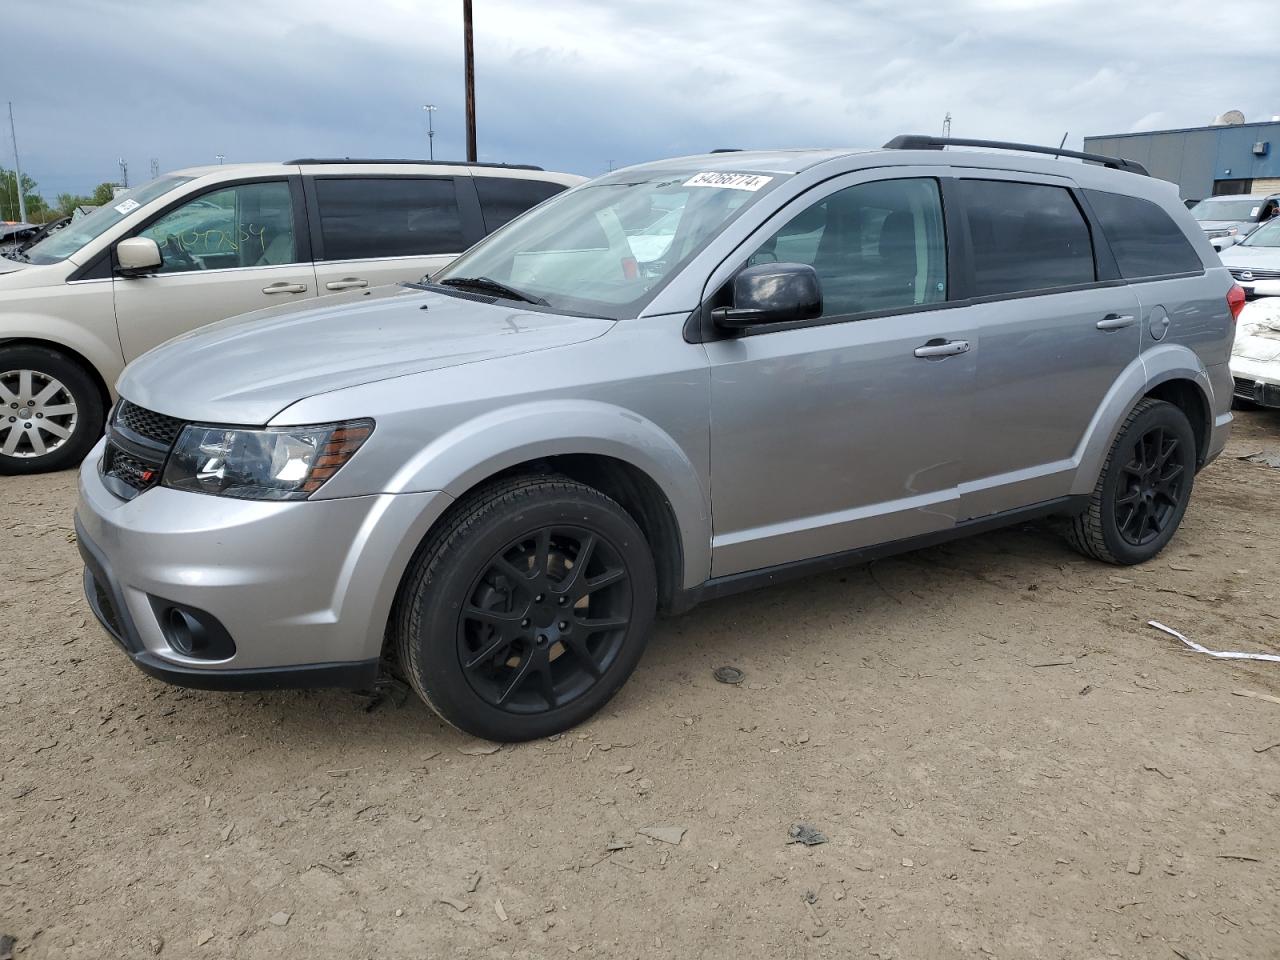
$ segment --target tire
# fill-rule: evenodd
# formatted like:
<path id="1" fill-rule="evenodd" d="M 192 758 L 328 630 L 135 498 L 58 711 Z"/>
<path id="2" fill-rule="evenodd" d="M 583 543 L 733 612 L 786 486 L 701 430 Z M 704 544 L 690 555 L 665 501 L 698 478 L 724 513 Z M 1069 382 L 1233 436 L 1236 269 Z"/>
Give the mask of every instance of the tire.
<path id="1" fill-rule="evenodd" d="M 1111 448 L 1086 510 L 1071 520 L 1066 537 L 1073 548 L 1088 557 L 1116 565 L 1134 565 L 1155 557 L 1172 537 L 1184 515 L 1193 487 L 1196 462 L 1195 437 L 1184 411 L 1168 402 L 1146 398 L 1139 402 L 1128 415 Z"/>
<path id="2" fill-rule="evenodd" d="M 439 530 L 427 539 L 407 572 L 392 620 L 392 636 L 402 669 L 418 695 L 448 723 L 472 735 L 495 741 L 522 741 L 557 733 L 584 721 L 607 703 L 635 669 L 652 631 L 656 606 L 656 574 L 650 547 L 632 517 L 618 504 L 595 489 L 558 476 L 534 476 L 493 483 L 459 502 Z"/>
<path id="3" fill-rule="evenodd" d="M 0 474 L 11 475 L 43 473 L 74 467 L 82 461 L 102 433 L 105 413 L 101 392 L 90 374 L 78 363 L 52 349 L 31 345 L 0 347 Z"/>

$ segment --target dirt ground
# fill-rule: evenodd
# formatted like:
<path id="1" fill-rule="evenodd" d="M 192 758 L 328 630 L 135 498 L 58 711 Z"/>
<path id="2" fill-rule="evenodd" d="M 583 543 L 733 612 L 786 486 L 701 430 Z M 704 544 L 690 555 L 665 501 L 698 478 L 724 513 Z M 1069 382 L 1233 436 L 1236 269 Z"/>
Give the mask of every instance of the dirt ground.
<path id="1" fill-rule="evenodd" d="M 564 737 L 491 751 L 445 727 L 417 701 L 376 707 L 346 692 L 233 695 L 184 691 L 148 678 L 129 665 L 79 600 L 81 567 L 70 535 L 75 476 L 0 480 L 0 520 L 5 530 L 0 621 L 0 932 L 17 938 L 16 958 L 457 958 L 461 957 L 756 958 L 1278 958 L 1280 950 L 1280 701 L 1232 694 L 1280 695 L 1280 664 L 1214 661 L 1145 625 L 1154 617 L 1217 649 L 1280 652 L 1280 470 L 1235 457 L 1280 447 L 1280 414 L 1243 413 L 1226 456 L 1201 475 L 1183 528 L 1163 556 L 1142 568 L 1118 569 L 1083 561 L 1044 526 L 1019 528 L 711 604 L 663 624 L 634 678 L 599 717 Z M 787 843 L 795 823 L 811 824 L 829 839 L 819 846 Z M 741 686 L 716 683 L 711 671 L 729 663 L 747 672 Z"/>

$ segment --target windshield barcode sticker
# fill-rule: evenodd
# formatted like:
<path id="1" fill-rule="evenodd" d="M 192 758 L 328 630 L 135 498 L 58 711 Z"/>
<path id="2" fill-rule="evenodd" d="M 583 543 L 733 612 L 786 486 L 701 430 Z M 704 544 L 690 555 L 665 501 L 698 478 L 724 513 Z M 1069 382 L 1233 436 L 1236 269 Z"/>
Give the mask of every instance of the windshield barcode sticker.
<path id="1" fill-rule="evenodd" d="M 130 198 L 114 206 L 114 209 L 121 214 L 127 214 L 139 208 L 141 205 L 137 200 Z"/>
<path id="2" fill-rule="evenodd" d="M 753 174 L 704 172 L 700 173 L 685 181 L 684 186 L 695 187 L 711 187 L 753 191 L 757 191 L 770 182 L 774 177 Z"/>

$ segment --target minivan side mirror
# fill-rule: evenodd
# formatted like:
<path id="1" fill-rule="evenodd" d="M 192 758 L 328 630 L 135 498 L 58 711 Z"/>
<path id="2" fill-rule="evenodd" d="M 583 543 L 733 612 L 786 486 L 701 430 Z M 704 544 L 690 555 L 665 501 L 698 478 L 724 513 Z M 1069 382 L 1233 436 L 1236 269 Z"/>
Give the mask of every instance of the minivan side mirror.
<path id="1" fill-rule="evenodd" d="M 806 264 L 782 262 L 761 264 L 746 267 L 735 276 L 732 286 L 732 306 L 715 308 L 711 315 L 713 322 L 725 328 L 740 329 L 756 325 L 802 321 L 820 317 L 822 312 L 821 284 L 814 268 Z"/>
<path id="2" fill-rule="evenodd" d="M 159 268 L 162 264 L 162 256 L 158 244 L 152 239 L 144 237 L 134 237 L 120 241 L 116 246 L 116 255 L 121 273 L 127 275 L 149 272 Z"/>

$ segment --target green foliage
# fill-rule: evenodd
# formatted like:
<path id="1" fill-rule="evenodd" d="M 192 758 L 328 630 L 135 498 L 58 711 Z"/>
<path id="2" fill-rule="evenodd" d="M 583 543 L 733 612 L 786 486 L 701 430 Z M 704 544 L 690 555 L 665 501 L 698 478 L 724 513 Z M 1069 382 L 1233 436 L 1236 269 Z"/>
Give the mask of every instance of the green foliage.
<path id="1" fill-rule="evenodd" d="M 13 171 L 0 166 L 0 221 L 15 221 L 19 219 L 20 206 L 18 200 L 15 175 Z M 49 208 L 43 198 L 36 192 L 37 184 L 31 177 L 23 174 L 22 185 L 27 213 L 28 222 L 43 222 L 49 212 Z"/>

